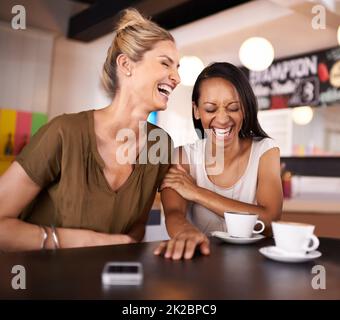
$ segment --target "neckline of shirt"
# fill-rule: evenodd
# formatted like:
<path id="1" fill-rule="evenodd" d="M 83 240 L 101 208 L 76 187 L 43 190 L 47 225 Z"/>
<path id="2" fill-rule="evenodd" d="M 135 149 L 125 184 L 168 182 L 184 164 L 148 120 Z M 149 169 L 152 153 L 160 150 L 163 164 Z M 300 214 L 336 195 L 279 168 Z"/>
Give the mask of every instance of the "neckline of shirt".
<path id="1" fill-rule="evenodd" d="M 205 162 L 205 155 L 206 139 L 203 139 L 203 153 L 202 151 L 203 159 L 203 164 L 204 176 L 209 183 L 215 188 L 221 190 L 232 190 L 243 180 L 247 173 L 249 169 L 252 157 L 253 157 L 254 141 L 255 140 L 252 140 L 251 145 L 251 149 L 248 160 L 246 169 L 244 171 L 240 178 L 231 186 L 229 187 L 225 187 L 214 184 L 209 178 L 209 177 L 206 171 Z"/>

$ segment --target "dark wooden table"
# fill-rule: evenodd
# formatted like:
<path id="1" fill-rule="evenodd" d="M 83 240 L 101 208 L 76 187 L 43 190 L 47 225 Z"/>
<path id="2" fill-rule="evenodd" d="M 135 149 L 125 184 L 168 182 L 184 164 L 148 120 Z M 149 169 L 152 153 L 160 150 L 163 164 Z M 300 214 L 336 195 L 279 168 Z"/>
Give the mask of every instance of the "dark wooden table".
<path id="1" fill-rule="evenodd" d="M 264 246 L 273 244 L 273 239 L 266 239 L 251 245 L 235 245 L 225 243 L 212 239 L 212 254 L 207 257 L 198 255 L 193 260 L 185 261 L 174 261 L 155 256 L 151 253 L 158 243 L 147 243 L 89 248 L 73 249 L 65 249 L 57 251 L 41 251 L 21 253 L 0 253 L 0 299 L 147 299 L 301 299 L 340 299 L 340 240 L 321 238 L 319 250 L 324 254 L 314 261 L 296 264 L 275 262 L 267 259 L 259 253 L 258 249 Z M 144 268 L 144 283 L 140 286 L 121 286 L 106 288 L 101 285 L 101 272 L 106 261 L 140 261 Z M 14 290 L 11 285 L 12 280 L 15 275 L 10 272 L 15 264 L 25 266 L 26 274 L 26 290 Z M 312 268 L 316 265 L 324 266 L 326 273 L 326 289 L 315 290 L 312 286 L 312 278 L 317 275 L 312 273 Z"/>

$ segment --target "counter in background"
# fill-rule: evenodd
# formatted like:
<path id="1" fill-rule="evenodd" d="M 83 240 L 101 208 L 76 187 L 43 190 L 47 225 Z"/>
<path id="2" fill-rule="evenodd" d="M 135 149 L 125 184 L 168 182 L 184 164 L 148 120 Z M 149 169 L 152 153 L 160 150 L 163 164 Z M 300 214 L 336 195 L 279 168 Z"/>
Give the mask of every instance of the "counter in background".
<path id="1" fill-rule="evenodd" d="M 340 198 L 339 194 L 333 193 L 304 193 L 289 199 L 284 199 L 283 208 L 282 220 L 306 223 L 312 224 L 316 226 L 315 232 L 317 236 L 325 237 L 340 238 Z"/>
<path id="2" fill-rule="evenodd" d="M 284 199 L 283 207 L 283 211 L 292 212 L 290 211 L 299 212 L 305 212 L 316 213 L 321 212 L 327 214 L 340 214 L 340 195 L 335 193 L 306 193 L 299 195 L 295 196 L 289 199 Z"/>

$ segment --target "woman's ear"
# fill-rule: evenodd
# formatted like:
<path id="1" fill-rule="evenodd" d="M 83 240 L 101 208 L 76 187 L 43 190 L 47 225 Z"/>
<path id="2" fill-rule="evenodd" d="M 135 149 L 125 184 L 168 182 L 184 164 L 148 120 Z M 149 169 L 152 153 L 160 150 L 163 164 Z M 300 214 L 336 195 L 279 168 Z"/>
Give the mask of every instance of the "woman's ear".
<path id="1" fill-rule="evenodd" d="M 192 102 L 193 112 L 194 110 L 194 116 L 196 120 L 199 120 L 200 118 L 200 116 L 198 108 L 194 102 Z"/>
<path id="2" fill-rule="evenodd" d="M 117 69 L 120 73 L 128 77 L 132 75 L 132 71 L 133 65 L 132 61 L 126 56 L 128 55 L 121 53 L 123 54 L 119 54 L 116 59 Z"/>

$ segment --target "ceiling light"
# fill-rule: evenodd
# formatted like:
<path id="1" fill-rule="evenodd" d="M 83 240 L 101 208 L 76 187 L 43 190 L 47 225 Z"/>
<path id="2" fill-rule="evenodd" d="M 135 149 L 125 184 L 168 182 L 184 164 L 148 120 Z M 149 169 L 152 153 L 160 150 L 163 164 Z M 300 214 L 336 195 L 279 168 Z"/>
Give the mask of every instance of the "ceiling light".
<path id="1" fill-rule="evenodd" d="M 300 106 L 302 107 L 297 107 L 293 109 L 292 113 L 292 117 L 294 122 L 299 125 L 305 125 L 311 122 L 311 121 L 313 117 L 313 109 L 309 106 Z"/>
<path id="2" fill-rule="evenodd" d="M 183 56 L 180 60 L 179 74 L 181 79 L 181 84 L 182 84 L 186 86 L 193 86 L 200 72 L 203 70 L 204 66 L 203 62 L 197 57 L 195 56 Z"/>
<path id="3" fill-rule="evenodd" d="M 239 53 L 239 57 L 242 64 L 249 69 L 255 71 L 262 71 L 266 69 L 270 66 L 274 59 L 274 49 L 271 43 L 267 39 L 260 37 L 252 37 L 243 42 L 240 48 Z"/>

